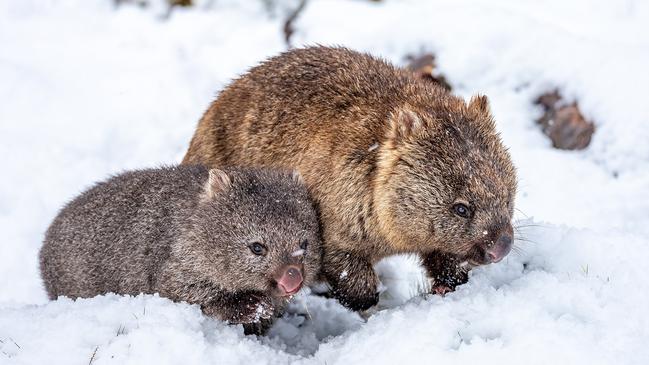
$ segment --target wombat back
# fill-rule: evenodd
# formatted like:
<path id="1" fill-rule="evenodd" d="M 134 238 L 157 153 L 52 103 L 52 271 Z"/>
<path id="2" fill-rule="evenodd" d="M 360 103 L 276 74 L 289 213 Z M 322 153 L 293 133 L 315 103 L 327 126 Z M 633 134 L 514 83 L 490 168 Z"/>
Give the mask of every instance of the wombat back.
<path id="1" fill-rule="evenodd" d="M 168 257 L 170 244 L 178 232 L 179 218 L 195 205 L 202 187 L 201 181 L 206 179 L 207 169 L 193 166 L 184 168 L 173 167 L 127 172 L 95 185 L 66 205 L 57 216 L 45 234 L 44 244 L 40 253 L 40 264 L 41 272 L 49 298 L 54 299 L 61 294 L 71 297 L 88 297 L 109 292 L 136 294 L 149 290 L 153 287 L 162 262 Z"/>

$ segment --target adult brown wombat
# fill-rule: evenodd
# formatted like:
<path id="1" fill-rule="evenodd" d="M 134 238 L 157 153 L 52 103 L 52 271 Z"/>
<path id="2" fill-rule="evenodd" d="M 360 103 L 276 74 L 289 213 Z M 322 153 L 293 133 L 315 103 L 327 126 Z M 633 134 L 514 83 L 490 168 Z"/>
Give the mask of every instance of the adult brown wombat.
<path id="1" fill-rule="evenodd" d="M 89 297 L 110 292 L 123 294 L 158 293 L 173 300 L 199 304 L 205 314 L 235 323 L 245 323 L 246 332 L 261 332 L 282 309 L 288 298 L 313 280 L 319 269 L 321 252 L 317 216 L 300 176 L 285 172 L 241 169 L 211 170 L 198 166 L 181 166 L 128 172 L 96 185 L 65 206 L 47 230 L 40 254 L 41 273 L 49 296 Z"/>
<path id="2" fill-rule="evenodd" d="M 202 163 L 209 166 L 238 165 L 295 168 L 301 173 L 319 208 L 324 240 L 323 274 L 333 288 L 333 294 L 351 309 L 365 309 L 377 302 L 377 278 L 372 266 L 379 258 L 398 253 L 420 253 L 437 291 L 446 291 L 467 280 L 464 267 L 499 261 L 510 251 L 513 237 L 511 221 L 516 187 L 516 174 L 508 153 L 499 138 L 485 97 L 474 97 L 469 104 L 434 84 L 422 81 L 413 74 L 370 56 L 342 48 L 315 47 L 289 51 L 253 68 L 226 88 L 212 104 L 200 121 L 183 163 Z"/>

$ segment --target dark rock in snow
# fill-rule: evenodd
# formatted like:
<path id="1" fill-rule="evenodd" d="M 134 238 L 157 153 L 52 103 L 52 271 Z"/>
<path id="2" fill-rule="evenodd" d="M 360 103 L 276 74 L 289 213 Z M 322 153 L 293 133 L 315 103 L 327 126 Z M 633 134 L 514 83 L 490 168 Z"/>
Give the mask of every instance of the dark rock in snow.
<path id="1" fill-rule="evenodd" d="M 428 53 L 419 56 L 409 55 L 406 58 L 409 63 L 407 67 L 418 75 L 423 79 L 438 84 L 448 91 L 452 91 L 452 88 L 443 75 L 439 74 L 436 70 L 435 55 Z"/>
<path id="2" fill-rule="evenodd" d="M 565 103 L 562 97 L 556 89 L 555 91 L 544 93 L 535 100 L 535 104 L 543 106 L 544 114 L 536 121 L 541 127 L 544 133 L 551 138 L 554 148 L 568 150 L 581 150 L 588 146 L 595 131 L 595 126 L 591 121 L 587 121 L 580 111 L 577 102 Z"/>

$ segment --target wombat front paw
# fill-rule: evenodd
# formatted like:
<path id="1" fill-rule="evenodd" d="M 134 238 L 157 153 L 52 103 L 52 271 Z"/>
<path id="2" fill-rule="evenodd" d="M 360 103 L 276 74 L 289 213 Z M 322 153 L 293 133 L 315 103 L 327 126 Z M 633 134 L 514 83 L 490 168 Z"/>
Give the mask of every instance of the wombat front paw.
<path id="1" fill-rule="evenodd" d="M 375 291 L 368 291 L 362 294 L 358 293 L 351 293 L 341 288 L 333 288 L 332 293 L 333 297 L 337 299 L 344 306 L 354 311 L 364 311 L 377 304 L 379 300 L 379 293 Z"/>
<path id="2" fill-rule="evenodd" d="M 467 269 L 460 264 L 460 260 L 453 255 L 437 252 L 433 252 L 423 257 L 423 264 L 433 282 L 430 292 L 434 294 L 444 295 L 455 290 L 457 286 L 467 283 L 469 278 Z"/>
<path id="3" fill-rule="evenodd" d="M 453 292 L 454 288 L 449 287 L 445 285 L 435 285 L 431 288 L 430 292 L 437 295 L 444 296 L 448 293 Z"/>
<path id="4" fill-rule="evenodd" d="M 322 273 L 332 289 L 331 293 L 334 298 L 338 299 L 341 304 L 354 311 L 363 311 L 377 304 L 379 299 L 379 294 L 377 289 L 379 284 L 379 280 L 371 264 L 365 258 L 344 252 L 337 252 L 333 251 L 330 255 L 326 263 L 322 264 L 328 269 Z"/>
<path id="5" fill-rule="evenodd" d="M 468 282 L 468 273 L 461 270 L 457 270 L 452 272 L 446 272 L 445 275 L 437 275 L 433 278 L 434 282 L 431 291 L 432 293 L 440 295 L 444 295 L 455 290 L 457 286 L 464 284 Z"/>
<path id="6" fill-rule="evenodd" d="M 379 294 L 377 291 L 377 285 L 378 279 L 372 271 L 371 275 L 356 277 L 351 277 L 352 280 L 334 280 L 330 279 L 329 282 L 332 287 L 331 296 L 336 299 L 344 306 L 354 311 L 363 311 L 377 304 L 379 299 Z"/>
<path id="7" fill-rule="evenodd" d="M 239 293 L 235 294 L 230 294 L 226 295 L 219 300 L 213 302 L 206 306 L 202 307 L 204 314 L 215 317 L 233 324 L 257 323 L 263 320 L 271 319 L 274 316 L 275 310 L 271 297 L 265 295 L 252 293 Z"/>
<path id="8" fill-rule="evenodd" d="M 238 323 L 256 323 L 262 320 L 272 318 L 274 315 L 274 307 L 271 298 L 267 296 L 255 295 L 249 295 L 241 299 L 241 306 L 238 311 L 239 313 Z"/>

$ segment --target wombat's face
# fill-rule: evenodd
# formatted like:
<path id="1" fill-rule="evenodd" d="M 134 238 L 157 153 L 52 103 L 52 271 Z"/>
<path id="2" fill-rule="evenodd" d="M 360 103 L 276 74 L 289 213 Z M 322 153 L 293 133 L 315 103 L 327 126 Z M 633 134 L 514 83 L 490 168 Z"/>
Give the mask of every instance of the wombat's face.
<path id="1" fill-rule="evenodd" d="M 397 122 L 391 136 L 391 151 L 383 150 L 380 159 L 381 168 L 390 173 L 382 173 L 382 193 L 379 205 L 383 207 L 385 226 L 394 232 L 391 239 L 405 250 L 411 249 L 422 251 L 440 250 L 455 254 L 475 265 L 499 261 L 510 252 L 513 241 L 512 219 L 516 186 L 515 171 L 507 151 L 501 144 L 486 106 L 486 99 L 476 98 L 460 112 L 432 115 L 424 111 L 401 110 L 394 118 Z"/>
<path id="2" fill-rule="evenodd" d="M 288 173 L 255 170 L 246 172 L 211 170 L 208 185 L 192 229 L 195 251 L 192 255 L 199 256 L 200 272 L 212 281 L 231 291 L 254 290 L 278 297 L 290 296 L 315 279 L 320 266 L 321 253 L 319 227 L 316 213 L 303 184 L 298 177 Z"/>

